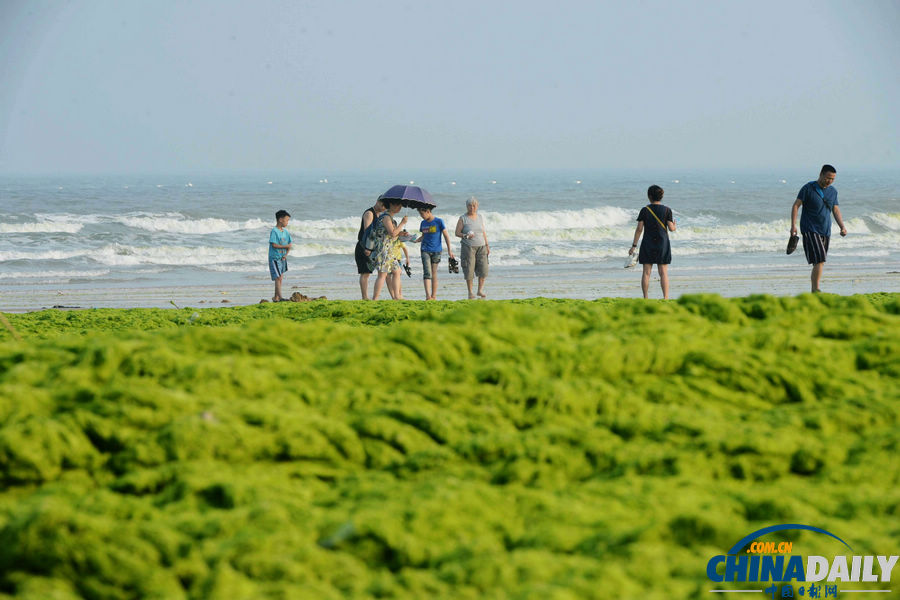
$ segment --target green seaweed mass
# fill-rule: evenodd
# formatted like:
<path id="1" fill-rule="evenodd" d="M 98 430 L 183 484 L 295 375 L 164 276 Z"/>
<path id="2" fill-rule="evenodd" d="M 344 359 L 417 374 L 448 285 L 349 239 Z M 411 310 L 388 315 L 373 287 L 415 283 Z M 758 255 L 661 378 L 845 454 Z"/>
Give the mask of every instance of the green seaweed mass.
<path id="1" fill-rule="evenodd" d="M 821 294 L 790 298 L 695 295 L 668 302 L 623 299 L 456 302 L 312 302 L 211 309 L 50 311 L 5 315 L 22 340 L 0 328 L 0 598 L 57 599 L 432 598 L 671 599 L 707 597 L 706 562 L 755 529 L 778 523 L 806 523 L 835 532 L 859 554 L 897 554 L 900 510 L 900 293 L 844 297 Z M 843 554 L 832 538 L 807 532 L 784 532 L 797 554 Z"/>

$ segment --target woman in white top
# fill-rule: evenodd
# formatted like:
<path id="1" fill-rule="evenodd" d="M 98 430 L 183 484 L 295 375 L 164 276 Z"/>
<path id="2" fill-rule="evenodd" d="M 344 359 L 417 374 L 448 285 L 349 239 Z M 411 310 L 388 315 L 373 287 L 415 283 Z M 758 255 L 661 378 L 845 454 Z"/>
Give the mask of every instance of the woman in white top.
<path id="1" fill-rule="evenodd" d="M 478 276 L 477 298 L 485 298 L 484 285 L 489 270 L 488 261 L 490 249 L 486 235 L 483 217 L 478 214 L 478 200 L 473 196 L 466 201 L 467 213 L 460 217 L 456 226 L 455 235 L 462 240 L 460 254 L 462 267 L 468 290 L 468 298 L 475 300 L 476 296 L 473 292 L 473 277 Z"/>

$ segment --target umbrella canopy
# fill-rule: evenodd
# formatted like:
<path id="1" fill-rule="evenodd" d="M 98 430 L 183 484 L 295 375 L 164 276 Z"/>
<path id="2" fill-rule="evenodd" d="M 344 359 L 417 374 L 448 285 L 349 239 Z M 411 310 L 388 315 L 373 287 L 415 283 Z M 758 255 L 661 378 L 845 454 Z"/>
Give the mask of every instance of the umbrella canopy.
<path id="1" fill-rule="evenodd" d="M 434 209 L 436 205 L 428 191 L 418 186 L 406 185 L 395 185 L 380 196 L 379 199 L 384 200 L 396 200 L 401 202 L 403 206 L 416 209 L 421 208 Z"/>

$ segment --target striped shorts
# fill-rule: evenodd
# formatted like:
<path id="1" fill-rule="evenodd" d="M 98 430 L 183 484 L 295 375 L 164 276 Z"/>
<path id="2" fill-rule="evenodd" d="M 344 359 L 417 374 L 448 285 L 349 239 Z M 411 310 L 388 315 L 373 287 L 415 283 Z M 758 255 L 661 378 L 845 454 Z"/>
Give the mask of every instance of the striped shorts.
<path id="1" fill-rule="evenodd" d="M 828 250 L 830 237 L 821 235 L 813 232 L 802 232 L 802 238 L 803 246 L 808 264 L 812 265 L 826 262 L 826 257 Z"/>

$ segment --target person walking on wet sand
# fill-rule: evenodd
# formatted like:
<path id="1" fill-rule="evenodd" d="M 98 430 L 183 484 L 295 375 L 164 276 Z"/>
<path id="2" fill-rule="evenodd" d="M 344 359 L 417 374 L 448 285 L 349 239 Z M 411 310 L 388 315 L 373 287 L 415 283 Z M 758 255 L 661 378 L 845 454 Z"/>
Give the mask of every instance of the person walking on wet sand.
<path id="1" fill-rule="evenodd" d="M 808 264 L 812 265 L 811 278 L 811 293 L 820 292 L 820 284 L 824 265 L 829 247 L 832 214 L 840 227 L 841 237 L 848 235 L 838 204 L 837 190 L 832 186 L 836 176 L 836 169 L 827 163 L 821 168 L 818 180 L 809 182 L 801 188 L 791 210 L 791 235 L 797 235 L 797 220 L 798 212 L 802 206 L 800 217 L 800 230 L 804 250 Z"/>
<path id="2" fill-rule="evenodd" d="M 489 270 L 489 262 L 490 248 L 487 238 L 483 215 L 478 214 L 479 202 L 473 195 L 466 202 L 466 213 L 459 218 L 455 230 L 455 236 L 461 239 L 460 253 L 461 265 L 468 290 L 468 299 L 475 299 L 476 295 L 473 291 L 473 279 L 478 276 L 477 292 L 477 298 L 485 298 L 484 286 Z"/>
<path id="3" fill-rule="evenodd" d="M 451 246 L 448 231 L 442 219 L 434 216 L 431 208 L 419 208 L 418 211 L 423 220 L 420 225 L 420 236 L 414 242 L 421 242 L 421 255 L 423 267 L 423 277 L 426 300 L 436 300 L 436 294 L 438 286 L 437 266 L 441 261 L 442 248 L 441 235 L 446 242 L 450 259 L 455 259 Z"/>
<path id="4" fill-rule="evenodd" d="M 669 298 L 668 266 L 671 262 L 671 246 L 668 231 L 676 232 L 676 225 L 671 209 L 661 204 L 664 193 L 663 189 L 655 184 L 648 188 L 648 197 L 650 204 L 642 208 L 637 218 L 638 222 L 634 236 L 633 244 L 628 253 L 633 256 L 643 233 L 638 259 L 643 269 L 641 284 L 644 299 L 649 298 L 649 285 L 652 266 L 656 263 L 660 279 L 664 300 Z"/>
<path id="5" fill-rule="evenodd" d="M 288 269 L 286 257 L 292 247 L 292 238 L 286 227 L 291 217 L 287 211 L 279 210 L 276 214 L 276 226 L 272 230 L 270 234 L 268 254 L 268 259 L 270 274 L 274 283 L 274 295 L 272 301 L 277 302 L 284 300 L 282 296 L 282 287 L 283 275 Z"/>

